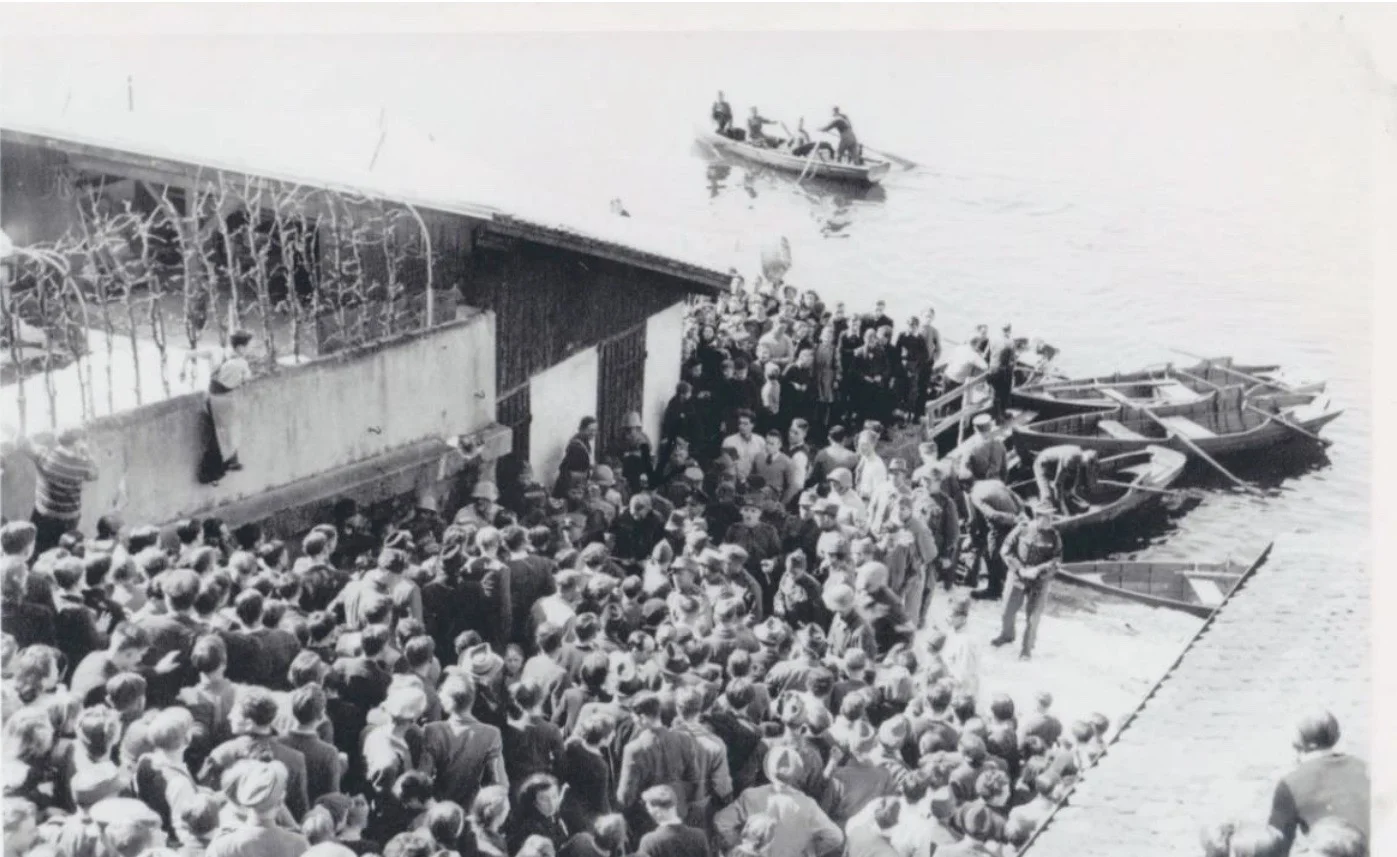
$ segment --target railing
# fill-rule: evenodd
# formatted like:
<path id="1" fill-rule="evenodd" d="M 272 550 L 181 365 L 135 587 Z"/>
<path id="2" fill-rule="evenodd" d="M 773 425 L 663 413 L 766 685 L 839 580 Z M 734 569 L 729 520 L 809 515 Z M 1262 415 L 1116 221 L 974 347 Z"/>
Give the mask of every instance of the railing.
<path id="1" fill-rule="evenodd" d="M 191 391 L 205 380 L 185 374 L 190 355 L 226 347 L 231 333 L 242 328 L 255 336 L 251 354 L 259 372 L 277 372 L 278 366 L 454 319 L 454 301 L 434 291 L 431 235 L 413 207 L 352 194 L 212 171 L 196 175 L 183 186 L 162 186 L 138 179 L 87 178 L 65 167 L 55 167 L 69 228 L 58 239 L 15 249 L 0 267 L 4 295 L 0 313 L 0 408 L 5 422 L 24 432 L 76 424 Z"/>

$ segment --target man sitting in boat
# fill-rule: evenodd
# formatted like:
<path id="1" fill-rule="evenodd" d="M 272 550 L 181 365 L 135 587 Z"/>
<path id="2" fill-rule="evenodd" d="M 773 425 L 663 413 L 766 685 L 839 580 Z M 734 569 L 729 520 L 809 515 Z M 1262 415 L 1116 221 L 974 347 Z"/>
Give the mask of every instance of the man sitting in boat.
<path id="1" fill-rule="evenodd" d="M 821 131 L 836 131 L 839 135 L 839 142 L 836 155 L 838 160 L 851 162 L 862 166 L 863 161 L 859 144 L 854 132 L 851 121 L 835 105 L 832 109 L 832 119 Z"/>
<path id="2" fill-rule="evenodd" d="M 763 131 L 764 126 L 775 122 L 760 115 L 757 106 L 752 106 L 747 122 L 747 138 L 749 143 L 756 146 L 770 148 L 774 147 L 780 142 L 765 135 Z"/>
<path id="3" fill-rule="evenodd" d="M 788 143 L 792 155 L 799 157 L 808 157 L 814 150 L 816 159 L 823 160 L 833 160 L 835 156 L 835 148 L 825 141 L 813 142 L 805 127 L 803 117 L 798 120 L 798 126 L 792 138 Z"/>
<path id="4" fill-rule="evenodd" d="M 1096 483 L 1098 453 L 1070 444 L 1063 444 L 1046 448 L 1036 458 L 1033 465 L 1034 475 L 1040 500 L 1062 515 L 1071 515 L 1089 506 L 1089 501 L 1082 495 L 1091 493 Z"/>
<path id="5" fill-rule="evenodd" d="M 715 124 L 717 132 L 725 135 L 732 125 L 733 117 L 732 109 L 726 100 L 722 91 L 718 91 L 716 100 L 713 104 L 711 110 L 711 117 Z"/>

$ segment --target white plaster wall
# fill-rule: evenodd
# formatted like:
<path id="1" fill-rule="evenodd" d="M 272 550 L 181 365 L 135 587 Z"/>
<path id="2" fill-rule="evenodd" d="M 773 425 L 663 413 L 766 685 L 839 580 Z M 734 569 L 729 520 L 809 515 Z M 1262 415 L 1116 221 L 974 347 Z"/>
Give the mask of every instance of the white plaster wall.
<path id="1" fill-rule="evenodd" d="M 685 305 L 681 302 L 647 319 L 646 337 L 646 358 L 643 389 L 642 417 L 645 431 L 654 446 L 655 455 L 659 453 L 661 423 L 665 406 L 673 395 L 682 371 L 682 340 Z"/>
<path id="2" fill-rule="evenodd" d="M 580 419 L 585 416 L 596 416 L 598 377 L 598 351 L 593 346 L 532 377 L 530 383 L 530 402 L 532 419 L 530 429 L 530 458 L 535 473 L 540 482 L 551 488 L 569 438 L 576 433 Z"/>

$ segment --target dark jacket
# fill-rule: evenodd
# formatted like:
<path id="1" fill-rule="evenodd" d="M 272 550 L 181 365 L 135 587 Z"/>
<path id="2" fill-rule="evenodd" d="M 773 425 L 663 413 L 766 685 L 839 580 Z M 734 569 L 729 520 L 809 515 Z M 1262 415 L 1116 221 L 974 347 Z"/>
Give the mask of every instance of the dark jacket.
<path id="1" fill-rule="evenodd" d="M 338 749 L 315 734 L 303 732 L 293 732 L 280 738 L 281 743 L 302 754 L 305 759 L 307 799 L 313 804 L 322 795 L 340 792 L 340 779 L 346 771 L 341 762 Z"/>
<path id="2" fill-rule="evenodd" d="M 433 778 L 436 797 L 440 800 L 451 800 L 464 807 L 472 804 L 482 785 L 493 784 L 495 761 L 501 758 L 503 751 L 500 729 L 483 723 L 476 723 L 460 728 L 448 721 L 427 724 L 423 729 L 422 770 Z"/>
<path id="3" fill-rule="evenodd" d="M 1316 822 L 1327 817 L 1336 817 L 1356 827 L 1367 836 L 1370 832 L 1370 782 L 1368 768 L 1365 762 L 1353 756 L 1333 752 L 1309 759 L 1281 779 L 1274 793 L 1269 824 L 1283 834 L 1289 847 L 1294 841 L 1297 829 L 1307 833 Z"/>
<path id="4" fill-rule="evenodd" d="M 570 831 L 588 830 L 597 817 L 613 812 L 614 800 L 614 783 L 610 761 L 605 756 L 588 750 L 580 741 L 572 740 L 565 745 L 559 769 L 560 779 L 569 787 L 563 799 L 561 814 Z"/>

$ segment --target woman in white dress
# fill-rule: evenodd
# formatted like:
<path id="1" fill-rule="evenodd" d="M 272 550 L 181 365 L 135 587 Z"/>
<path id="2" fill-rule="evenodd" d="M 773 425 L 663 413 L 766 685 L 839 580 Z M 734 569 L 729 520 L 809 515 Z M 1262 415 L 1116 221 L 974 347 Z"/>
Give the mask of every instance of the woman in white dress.
<path id="1" fill-rule="evenodd" d="M 253 335 L 244 331 L 235 331 L 229 339 L 230 349 L 219 364 L 212 369 L 206 400 L 205 427 L 205 450 L 199 469 L 199 480 L 206 484 L 217 484 L 227 471 L 242 470 L 242 465 L 238 458 L 239 436 L 235 392 L 253 376 L 246 354 Z M 186 360 L 191 364 L 201 358 L 213 361 L 213 354 L 208 351 L 192 351 Z"/>

